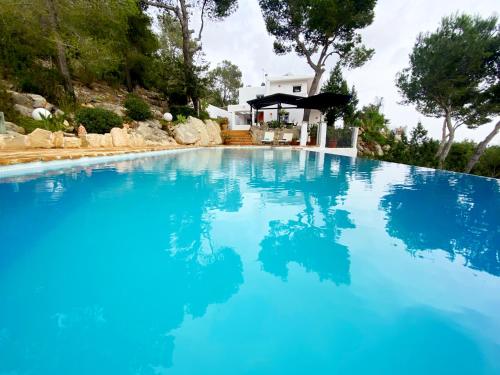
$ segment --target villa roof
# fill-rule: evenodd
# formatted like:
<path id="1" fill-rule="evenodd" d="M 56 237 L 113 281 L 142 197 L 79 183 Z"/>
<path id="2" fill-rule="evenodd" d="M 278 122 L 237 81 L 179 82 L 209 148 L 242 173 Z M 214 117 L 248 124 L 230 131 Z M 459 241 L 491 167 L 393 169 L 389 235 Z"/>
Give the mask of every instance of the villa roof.
<path id="1" fill-rule="evenodd" d="M 280 104 L 296 105 L 299 100 L 304 97 L 299 96 L 281 93 L 274 94 L 254 99 L 247 101 L 248 104 L 255 109 L 259 109 L 273 105 L 277 104 L 282 105 Z"/>
<path id="2" fill-rule="evenodd" d="M 259 109 L 271 106 L 277 104 L 280 106 L 282 104 L 294 105 L 298 108 L 315 109 L 324 112 L 329 108 L 337 106 L 343 106 L 347 104 L 351 98 L 351 96 L 326 92 L 328 93 L 322 93 L 308 97 L 299 96 L 281 93 L 278 93 L 246 101 L 254 109 Z"/>
<path id="3" fill-rule="evenodd" d="M 347 105 L 352 96 L 348 95 L 339 94 L 328 92 L 324 92 L 326 93 L 322 93 L 308 97 L 301 98 L 297 103 L 297 107 L 301 108 L 314 109 L 318 110 L 323 112 L 332 107 L 335 107 Z"/>

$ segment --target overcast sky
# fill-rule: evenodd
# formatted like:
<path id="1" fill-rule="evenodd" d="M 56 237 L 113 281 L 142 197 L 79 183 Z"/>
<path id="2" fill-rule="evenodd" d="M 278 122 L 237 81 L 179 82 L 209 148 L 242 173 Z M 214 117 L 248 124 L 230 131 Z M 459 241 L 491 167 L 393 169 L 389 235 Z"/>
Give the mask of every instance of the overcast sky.
<path id="1" fill-rule="evenodd" d="M 375 56 L 362 67 L 351 71 L 343 71 L 350 85 L 354 84 L 358 92 L 361 106 L 374 101 L 376 97 L 383 97 L 384 112 L 391 122 L 391 127 L 404 126 L 413 127 L 420 119 L 432 137 L 439 138 L 442 120 L 427 118 L 420 114 L 413 107 L 400 105 L 401 98 L 395 86 L 395 74 L 408 65 L 408 58 L 418 33 L 422 31 L 432 31 L 437 28 L 442 17 L 457 11 L 486 16 L 490 16 L 500 9 L 500 2 L 496 0 L 415 0 L 408 1 L 394 0 L 378 0 L 373 24 L 361 32 L 368 47 L 375 49 Z M 205 24 L 203 38 L 203 47 L 205 58 L 213 67 L 219 62 L 226 59 L 239 66 L 243 74 L 243 85 L 259 85 L 264 79 L 264 72 L 271 75 L 294 74 L 312 74 L 312 70 L 303 59 L 292 53 L 285 56 L 275 56 L 272 46 L 273 38 L 268 35 L 257 0 L 239 0 L 239 7 L 237 11 L 222 22 Z M 457 139 L 461 140 L 466 138 L 480 141 L 493 129 L 493 122 L 473 131 L 461 127 L 457 132 Z M 335 62 L 332 58 L 328 63 L 324 79 Z M 500 135 L 491 143 L 500 144 Z"/>

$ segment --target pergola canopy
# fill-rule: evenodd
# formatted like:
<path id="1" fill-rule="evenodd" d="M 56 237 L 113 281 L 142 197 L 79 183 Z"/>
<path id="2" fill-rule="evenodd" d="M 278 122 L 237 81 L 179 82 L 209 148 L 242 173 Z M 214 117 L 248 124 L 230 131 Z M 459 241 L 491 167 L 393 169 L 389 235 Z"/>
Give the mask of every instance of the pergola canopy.
<path id="1" fill-rule="evenodd" d="M 322 93 L 308 97 L 297 96 L 288 94 L 278 93 L 247 101 L 250 107 L 257 110 L 275 105 L 280 109 L 282 104 L 294 105 L 296 108 L 311 109 L 315 109 L 323 112 L 332 107 L 345 106 L 351 98 L 351 95 L 335 94 L 337 93 L 325 92 L 327 93 Z"/>
<path id="2" fill-rule="evenodd" d="M 304 97 L 299 96 L 281 93 L 274 94 L 254 99 L 247 101 L 251 108 L 253 108 L 257 110 L 263 108 L 275 105 L 281 106 L 281 104 L 285 104 L 292 105 L 296 106 L 296 103 Z"/>

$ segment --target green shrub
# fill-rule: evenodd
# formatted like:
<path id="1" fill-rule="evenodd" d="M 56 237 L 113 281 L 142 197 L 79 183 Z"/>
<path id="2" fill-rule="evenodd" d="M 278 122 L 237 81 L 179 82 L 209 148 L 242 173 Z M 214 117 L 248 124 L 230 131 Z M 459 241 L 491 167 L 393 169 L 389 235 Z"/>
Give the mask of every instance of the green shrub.
<path id="1" fill-rule="evenodd" d="M 29 117 L 20 116 L 17 122 L 18 125 L 24 128 L 27 135 L 37 128 L 39 128 L 51 131 L 55 131 L 64 130 L 65 128 L 64 122 L 66 119 L 65 115 L 57 116 L 54 115 L 42 120 L 35 120 Z"/>
<path id="2" fill-rule="evenodd" d="M 139 121 L 143 121 L 152 118 L 152 113 L 147 103 L 142 99 L 135 95 L 129 94 L 126 99 L 124 105 L 127 110 L 127 116 L 134 120 Z"/>
<path id="3" fill-rule="evenodd" d="M 174 120 L 178 120 L 178 116 L 184 116 L 184 118 L 186 118 L 190 116 L 196 117 L 196 111 L 192 107 L 185 105 L 173 105 L 171 106 L 170 107 L 170 112 L 172 115 Z"/>
<path id="4" fill-rule="evenodd" d="M 82 108 L 76 112 L 75 120 L 77 124 L 82 124 L 86 129 L 88 133 L 94 133 L 103 134 L 108 132 L 114 127 L 120 127 L 123 122 L 121 118 L 116 114 L 110 111 L 104 109 L 98 108 Z"/>
<path id="5" fill-rule="evenodd" d="M 187 120 L 185 116 L 179 114 L 174 122 L 176 124 L 178 124 L 185 123 Z"/>

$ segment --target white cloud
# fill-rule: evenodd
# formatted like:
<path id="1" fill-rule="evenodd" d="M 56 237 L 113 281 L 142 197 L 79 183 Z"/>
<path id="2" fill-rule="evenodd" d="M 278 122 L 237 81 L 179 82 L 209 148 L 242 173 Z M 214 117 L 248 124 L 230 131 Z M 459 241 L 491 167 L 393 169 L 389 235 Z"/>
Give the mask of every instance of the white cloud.
<path id="1" fill-rule="evenodd" d="M 408 56 L 419 32 L 435 30 L 442 17 L 458 11 L 486 16 L 493 14 L 498 8 L 498 0 L 417 0 L 411 1 L 389 0 L 380 0 L 376 6 L 374 23 L 362 32 L 366 45 L 375 49 L 375 57 L 361 68 L 344 73 L 349 82 L 355 85 L 359 95 L 361 105 L 370 103 L 377 97 L 384 97 L 384 111 L 394 127 L 404 125 L 412 128 L 420 120 L 435 139 L 440 137 L 441 120 L 424 117 L 411 107 L 397 104 L 402 100 L 395 86 L 395 74 L 408 64 Z M 240 0 L 238 10 L 222 22 L 206 24 L 203 37 L 203 48 L 207 59 L 214 66 L 225 58 L 239 66 L 243 73 L 244 85 L 258 85 L 263 81 L 264 72 L 273 75 L 288 73 L 312 73 L 311 69 L 303 59 L 294 54 L 283 56 L 276 56 L 272 49 L 273 39 L 268 35 L 257 0 Z M 473 139 L 480 142 L 493 128 L 492 122 L 475 130 L 463 128 L 457 131 L 457 139 Z M 500 144 L 500 136 L 491 143 Z M 333 65 L 334 60 L 329 60 L 328 69 Z"/>

